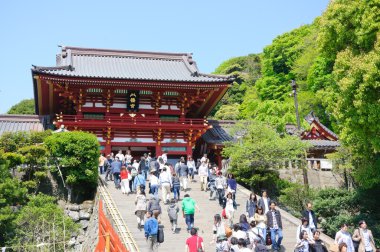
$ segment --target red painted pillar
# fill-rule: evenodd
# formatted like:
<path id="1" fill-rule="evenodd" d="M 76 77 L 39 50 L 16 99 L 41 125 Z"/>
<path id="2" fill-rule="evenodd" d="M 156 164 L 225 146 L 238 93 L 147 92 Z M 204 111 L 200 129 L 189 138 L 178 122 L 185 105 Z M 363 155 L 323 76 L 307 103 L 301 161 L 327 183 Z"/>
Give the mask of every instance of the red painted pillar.
<path id="1" fill-rule="evenodd" d="M 111 149 L 111 145 L 109 141 L 109 139 L 106 143 L 104 151 L 105 155 L 107 155 L 111 153 L 112 147 Z"/>
<path id="2" fill-rule="evenodd" d="M 162 147 L 160 143 L 161 142 L 157 142 L 155 147 L 156 157 L 161 156 L 163 152 L 162 151 Z"/>
<path id="3" fill-rule="evenodd" d="M 193 153 L 192 152 L 192 147 L 191 143 L 188 143 L 187 147 L 186 148 L 186 153 L 187 157 L 191 156 L 191 158 Z"/>

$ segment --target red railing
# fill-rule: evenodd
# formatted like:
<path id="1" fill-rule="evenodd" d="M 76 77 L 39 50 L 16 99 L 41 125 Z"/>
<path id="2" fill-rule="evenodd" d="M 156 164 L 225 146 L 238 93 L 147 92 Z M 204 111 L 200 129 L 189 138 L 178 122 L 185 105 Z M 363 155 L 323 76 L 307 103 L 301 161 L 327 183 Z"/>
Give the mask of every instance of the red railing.
<path id="1" fill-rule="evenodd" d="M 58 115 L 56 121 L 57 126 L 60 126 L 62 124 L 69 126 L 71 125 L 76 126 L 81 126 L 85 125 L 92 126 L 100 126 L 104 127 L 111 126 L 120 126 L 137 125 L 158 126 L 162 125 L 163 126 L 174 127 L 172 126 L 183 127 L 202 127 L 208 126 L 207 120 L 198 118 L 190 119 L 189 118 L 183 119 L 179 118 L 178 120 L 158 118 L 151 118 L 143 117 L 140 115 L 132 117 L 128 114 L 121 116 L 106 116 L 98 118 L 87 118 L 83 116 L 77 115 Z"/>
<path id="2" fill-rule="evenodd" d="M 99 224 L 98 222 L 99 228 L 99 234 L 98 243 L 95 250 L 97 252 L 105 252 L 103 251 L 112 252 L 129 252 L 122 243 L 118 235 L 114 229 L 111 223 L 108 219 L 104 212 L 103 208 L 103 204 L 101 199 L 99 199 Z"/>

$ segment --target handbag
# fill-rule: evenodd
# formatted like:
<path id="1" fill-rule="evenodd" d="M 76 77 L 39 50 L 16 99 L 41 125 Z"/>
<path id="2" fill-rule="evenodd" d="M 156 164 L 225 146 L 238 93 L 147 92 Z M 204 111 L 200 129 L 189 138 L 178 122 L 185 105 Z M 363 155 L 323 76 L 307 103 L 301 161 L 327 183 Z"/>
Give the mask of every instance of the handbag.
<path id="1" fill-rule="evenodd" d="M 222 214 L 221 214 L 224 219 L 227 219 L 226 211 L 225 208 L 222 210 Z"/>
<path id="2" fill-rule="evenodd" d="M 269 233 L 267 229 L 266 240 L 266 244 L 267 246 L 272 245 L 271 234 L 269 229 Z"/>
<path id="3" fill-rule="evenodd" d="M 204 252 L 203 248 L 201 247 L 203 246 L 199 247 L 199 237 L 197 237 L 197 247 L 196 245 L 197 249 L 197 252 Z"/>
<path id="4" fill-rule="evenodd" d="M 228 239 L 230 236 L 232 236 L 232 229 L 230 227 L 226 226 L 225 227 L 225 234 Z"/>

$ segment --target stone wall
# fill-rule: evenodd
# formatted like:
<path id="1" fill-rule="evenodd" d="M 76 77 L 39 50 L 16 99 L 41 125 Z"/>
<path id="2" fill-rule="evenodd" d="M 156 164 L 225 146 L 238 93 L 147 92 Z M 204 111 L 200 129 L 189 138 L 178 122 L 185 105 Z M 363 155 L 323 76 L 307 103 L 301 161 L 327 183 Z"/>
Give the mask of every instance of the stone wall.
<path id="1" fill-rule="evenodd" d="M 71 218 L 72 220 L 80 225 L 80 228 L 77 234 L 73 234 L 69 242 L 68 243 L 69 251 L 75 252 L 88 251 L 93 251 L 96 244 L 98 227 L 97 225 L 98 221 L 97 206 L 92 200 L 88 200 L 80 204 L 65 204 L 64 209 L 65 214 Z M 90 249 L 87 249 L 89 244 L 94 245 L 94 248 Z"/>

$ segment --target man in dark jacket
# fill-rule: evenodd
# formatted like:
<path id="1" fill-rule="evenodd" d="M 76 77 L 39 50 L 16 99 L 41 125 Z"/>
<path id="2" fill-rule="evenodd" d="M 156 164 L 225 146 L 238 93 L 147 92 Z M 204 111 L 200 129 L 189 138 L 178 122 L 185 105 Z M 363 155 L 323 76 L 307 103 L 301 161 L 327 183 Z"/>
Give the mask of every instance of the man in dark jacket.
<path id="1" fill-rule="evenodd" d="M 301 215 L 309 221 L 309 226 L 312 232 L 314 232 L 317 228 L 317 219 L 315 214 L 313 210 L 312 209 L 312 203 L 310 202 L 309 201 L 306 205 L 306 210 L 304 210 Z"/>
<path id="2" fill-rule="evenodd" d="M 281 242 L 283 238 L 282 229 L 282 220 L 280 212 L 276 209 L 276 202 L 272 201 L 270 204 L 270 211 L 267 212 L 267 224 L 270 229 L 271 234 L 272 246 L 273 251 L 278 251 L 280 250 Z M 278 239 L 276 241 L 276 235 Z"/>

